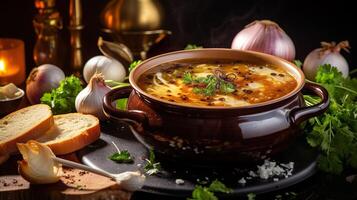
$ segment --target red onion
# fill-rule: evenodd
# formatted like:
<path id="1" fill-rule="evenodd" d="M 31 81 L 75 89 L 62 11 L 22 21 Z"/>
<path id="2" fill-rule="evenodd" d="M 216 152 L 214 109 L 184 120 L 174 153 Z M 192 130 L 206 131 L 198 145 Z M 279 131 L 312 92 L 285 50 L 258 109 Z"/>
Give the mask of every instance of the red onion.
<path id="1" fill-rule="evenodd" d="M 311 80 L 315 80 L 315 78 L 318 68 L 320 65 L 329 64 L 335 67 L 341 72 L 342 72 L 343 76 L 347 77 L 349 72 L 349 68 L 348 64 L 346 60 L 340 53 L 341 49 L 346 50 L 344 51 L 349 52 L 348 48 L 350 48 L 349 43 L 348 41 L 343 41 L 337 44 L 334 42 L 329 43 L 325 42 L 321 42 L 321 48 L 316 49 L 309 53 L 305 60 L 303 64 L 303 70 L 305 75 L 307 79 Z"/>
<path id="2" fill-rule="evenodd" d="M 231 48 L 234 49 L 245 50 L 249 50 L 261 52 L 277 56 L 290 61 L 294 60 L 295 56 L 295 48 L 294 44 L 288 35 L 280 28 L 278 24 L 269 20 L 262 20 L 260 21 L 255 21 L 249 24 L 241 31 L 237 34 L 233 40 Z"/>
<path id="3" fill-rule="evenodd" d="M 48 64 L 44 64 L 32 70 L 26 82 L 26 91 L 27 97 L 31 104 L 35 104 L 40 103 L 40 99 L 45 92 L 50 92 L 53 88 L 57 88 L 59 85 L 60 81 L 64 79 L 65 75 L 63 71 L 59 68 L 54 65 Z"/>

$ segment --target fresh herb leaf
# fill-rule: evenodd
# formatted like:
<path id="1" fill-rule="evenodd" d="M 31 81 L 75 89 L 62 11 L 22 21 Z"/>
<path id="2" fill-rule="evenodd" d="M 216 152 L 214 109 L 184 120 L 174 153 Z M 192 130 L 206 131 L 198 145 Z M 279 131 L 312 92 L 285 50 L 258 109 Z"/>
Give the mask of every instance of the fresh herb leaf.
<path id="1" fill-rule="evenodd" d="M 298 68 L 302 68 L 303 63 L 299 60 L 294 60 L 293 62 Z"/>
<path id="2" fill-rule="evenodd" d="M 183 76 L 183 82 L 186 84 L 191 84 L 193 81 L 193 77 L 191 73 L 189 72 L 185 72 Z"/>
<path id="3" fill-rule="evenodd" d="M 127 150 L 123 150 L 119 152 L 117 152 L 115 153 L 110 156 L 109 159 L 118 163 L 132 163 L 133 161 L 133 160 L 130 154 Z"/>
<path id="4" fill-rule="evenodd" d="M 60 83 L 59 87 L 54 89 L 49 93 L 45 93 L 41 98 L 41 102 L 50 106 L 53 113 L 54 114 L 60 114 L 74 112 L 76 111 L 75 106 L 75 101 L 76 97 L 81 90 L 83 89 L 81 85 L 81 81 L 76 77 L 74 75 L 67 77 L 63 80 Z"/>
<path id="5" fill-rule="evenodd" d="M 345 78 L 342 75 L 336 68 L 327 64 L 319 67 L 316 77 L 316 82 L 324 86 L 328 91 L 330 98 L 330 105 L 328 110 L 321 116 L 310 119 L 305 129 L 307 133 L 307 142 L 313 147 L 315 147 L 321 150 L 318 162 L 318 165 L 321 170 L 332 173 L 337 174 L 341 173 L 345 167 L 351 167 L 357 169 L 357 85 L 357 79 Z M 318 97 L 308 95 L 304 95 L 305 102 L 309 106 L 316 104 L 320 101 Z"/>
<path id="6" fill-rule="evenodd" d="M 221 182 L 217 180 L 214 180 L 210 185 L 208 188 L 209 191 L 216 192 L 227 193 L 231 193 L 232 191 L 232 189 L 227 187 L 228 186 L 226 186 Z"/>
<path id="7" fill-rule="evenodd" d="M 256 196 L 256 194 L 254 193 L 248 193 L 247 195 L 247 199 L 250 200 L 255 200 Z"/>
<path id="8" fill-rule="evenodd" d="M 231 93 L 235 91 L 236 90 L 235 85 L 219 77 L 213 75 L 209 75 L 205 77 L 195 77 L 189 72 L 185 72 L 183 76 L 183 81 L 186 85 L 190 85 L 194 86 L 192 91 L 197 94 L 201 94 L 205 96 L 211 96 L 218 92 L 225 94 Z"/>
<path id="9" fill-rule="evenodd" d="M 129 69 L 129 73 L 130 72 L 139 65 L 142 61 L 140 60 L 135 60 L 137 61 L 133 61 L 130 65 L 128 71 Z"/>
<path id="10" fill-rule="evenodd" d="M 129 152 L 126 150 L 124 150 L 120 151 L 117 145 L 113 142 L 112 143 L 116 149 L 118 151 L 110 156 L 109 155 L 109 159 L 118 163 L 132 163 L 133 161 L 133 159 Z"/>
<path id="11" fill-rule="evenodd" d="M 196 186 L 192 193 L 192 198 L 187 198 L 190 200 L 218 200 L 214 193 L 216 192 L 227 193 L 231 193 L 232 191 L 233 190 L 227 187 L 221 182 L 217 180 L 215 180 L 208 186 L 210 187 L 205 187 L 200 185 L 196 185 Z"/>
<path id="12" fill-rule="evenodd" d="M 149 175 L 151 175 L 159 173 L 161 169 L 161 167 L 160 163 L 155 161 L 155 155 L 152 149 L 150 149 L 149 154 L 149 159 L 145 159 L 147 162 L 145 166 L 144 167 L 144 171 Z"/>
<path id="13" fill-rule="evenodd" d="M 187 44 L 187 46 L 183 49 L 187 50 L 198 49 L 204 48 L 201 46 L 199 46 L 195 44 Z"/>
<path id="14" fill-rule="evenodd" d="M 192 198 L 188 198 L 188 200 L 218 200 L 218 199 L 214 194 L 214 193 L 208 190 L 208 188 L 197 185 L 199 186 L 196 186 L 192 193 Z"/>
<path id="15" fill-rule="evenodd" d="M 126 110 L 126 106 L 127 104 L 128 98 L 124 98 L 122 99 L 118 99 L 116 103 L 116 108 L 122 110 Z"/>

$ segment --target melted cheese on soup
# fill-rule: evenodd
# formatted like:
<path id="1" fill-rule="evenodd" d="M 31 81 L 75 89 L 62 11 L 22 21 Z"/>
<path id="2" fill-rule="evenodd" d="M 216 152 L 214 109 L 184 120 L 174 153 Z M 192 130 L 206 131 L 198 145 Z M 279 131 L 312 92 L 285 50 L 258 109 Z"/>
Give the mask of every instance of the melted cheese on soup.
<path id="1" fill-rule="evenodd" d="M 181 64 L 167 64 L 158 68 L 163 70 L 157 71 L 149 71 L 140 76 L 138 83 L 139 87 L 148 93 L 158 98 L 172 102 L 184 104 L 203 106 L 223 106 L 234 107 L 254 104 L 271 100 L 284 96 L 296 88 L 297 84 L 296 80 L 288 73 L 281 68 L 276 66 L 262 65 L 251 65 L 243 63 L 225 64 Z"/>

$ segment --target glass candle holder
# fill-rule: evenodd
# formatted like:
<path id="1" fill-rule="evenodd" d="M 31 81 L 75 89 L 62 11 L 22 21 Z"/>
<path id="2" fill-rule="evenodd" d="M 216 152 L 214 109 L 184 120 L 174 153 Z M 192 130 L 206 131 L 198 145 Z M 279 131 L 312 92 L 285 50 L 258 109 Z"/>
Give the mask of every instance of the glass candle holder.
<path id="1" fill-rule="evenodd" d="M 24 82 L 25 78 L 25 59 L 24 42 L 20 40 L 16 39 L 4 38 L 0 38 L 0 85 L 4 85 L 9 83 L 13 83 L 19 86 Z"/>

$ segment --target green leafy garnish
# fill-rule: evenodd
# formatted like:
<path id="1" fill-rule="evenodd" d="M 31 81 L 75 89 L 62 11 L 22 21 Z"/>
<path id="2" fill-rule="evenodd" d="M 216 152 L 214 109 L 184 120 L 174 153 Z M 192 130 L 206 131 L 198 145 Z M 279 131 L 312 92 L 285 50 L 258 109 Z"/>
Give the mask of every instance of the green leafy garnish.
<path id="1" fill-rule="evenodd" d="M 303 63 L 299 60 L 294 60 L 293 62 L 298 68 L 302 68 Z"/>
<path id="2" fill-rule="evenodd" d="M 129 73 L 130 72 L 139 65 L 142 61 L 140 60 L 135 60 L 137 61 L 133 61 L 130 65 L 128 71 L 129 69 Z"/>
<path id="3" fill-rule="evenodd" d="M 227 193 L 231 193 L 232 191 L 232 189 L 227 187 L 228 186 L 226 186 L 221 182 L 217 180 L 215 180 L 210 184 L 209 188 L 208 186 L 209 191 L 216 192 Z"/>
<path id="4" fill-rule="evenodd" d="M 128 99 L 129 98 L 125 98 L 121 99 L 118 99 L 116 103 L 116 108 L 121 110 L 125 110 L 126 108 L 127 103 Z"/>
<path id="5" fill-rule="evenodd" d="M 192 198 L 188 198 L 188 200 L 218 200 L 218 199 L 214 194 L 213 192 L 209 191 L 209 190 L 207 187 L 203 187 L 199 185 L 197 186 L 196 186 L 192 193 Z"/>
<path id="6" fill-rule="evenodd" d="M 201 94 L 205 96 L 211 96 L 217 93 L 221 93 L 226 94 L 234 92 L 236 90 L 235 85 L 230 82 L 229 82 L 218 76 L 212 75 L 208 75 L 205 77 L 195 77 L 189 72 L 185 72 L 183 76 L 183 82 L 188 85 L 192 85 L 193 86 L 193 90 L 192 91 L 197 94 Z"/>
<path id="7" fill-rule="evenodd" d="M 247 195 L 247 199 L 250 200 L 255 200 L 256 196 L 256 194 L 254 193 L 248 193 Z"/>
<path id="8" fill-rule="evenodd" d="M 133 161 L 133 160 L 130 154 L 127 150 L 123 150 L 119 152 L 117 152 L 115 153 L 110 156 L 109 159 L 116 162 L 121 163 L 132 163 Z"/>
<path id="9" fill-rule="evenodd" d="M 231 193 L 232 191 L 232 189 L 226 186 L 221 182 L 217 180 L 215 180 L 207 187 L 205 187 L 200 185 L 196 185 L 196 186 L 192 193 L 192 198 L 188 198 L 188 200 L 218 200 L 214 193 L 216 192 L 225 193 Z"/>
<path id="10" fill-rule="evenodd" d="M 324 171 L 336 174 L 340 174 L 345 167 L 351 167 L 357 169 L 357 85 L 357 79 L 345 78 L 342 75 L 336 68 L 327 64 L 319 67 L 316 77 L 316 82 L 325 87 L 328 91 L 330 99 L 330 105 L 327 111 L 321 116 L 310 119 L 306 128 L 307 134 L 307 141 L 312 147 L 316 147 L 321 150 L 318 162 L 319 168 Z M 308 95 L 304 95 L 305 103 L 310 106 L 320 102 L 318 97 Z"/>
<path id="11" fill-rule="evenodd" d="M 160 163 L 155 161 L 155 155 L 152 149 L 150 149 L 149 154 L 149 159 L 145 159 L 147 162 L 145 166 L 144 167 L 144 171 L 149 175 L 151 175 L 156 174 L 160 172 L 161 167 Z"/>
<path id="12" fill-rule="evenodd" d="M 117 150 L 118 151 L 110 156 L 109 155 L 109 159 L 118 163 L 132 163 L 133 161 L 133 159 L 129 152 L 126 150 L 121 150 L 121 152 L 114 142 L 112 142 L 115 147 Z"/>
<path id="13" fill-rule="evenodd" d="M 187 46 L 183 49 L 187 50 L 198 49 L 204 48 L 201 46 L 199 46 L 195 44 L 187 44 Z"/>
<path id="14" fill-rule="evenodd" d="M 60 83 L 59 87 L 54 89 L 49 93 L 45 93 L 41 98 L 41 103 L 46 104 L 50 106 L 53 113 L 54 114 L 60 114 L 74 112 L 76 111 L 75 106 L 75 101 L 76 97 L 78 94 L 83 88 L 82 88 L 80 79 L 73 75 L 68 77 L 67 77 L 63 80 Z"/>

